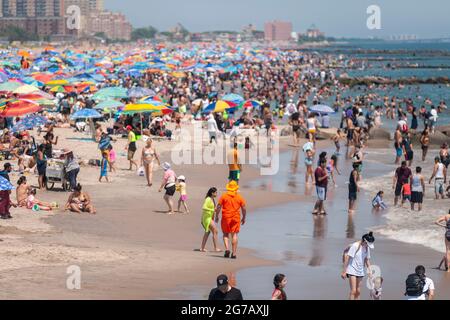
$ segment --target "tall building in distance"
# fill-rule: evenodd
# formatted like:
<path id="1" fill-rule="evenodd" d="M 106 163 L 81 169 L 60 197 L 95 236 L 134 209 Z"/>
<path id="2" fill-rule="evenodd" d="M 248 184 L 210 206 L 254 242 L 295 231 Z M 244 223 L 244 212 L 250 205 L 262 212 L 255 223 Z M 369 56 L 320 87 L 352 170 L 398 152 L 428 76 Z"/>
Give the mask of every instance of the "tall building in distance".
<path id="1" fill-rule="evenodd" d="M 40 36 L 50 36 L 63 34 L 65 33 L 64 22 L 64 0 L 0 0 L 0 30 L 10 27 L 16 27 L 21 28 L 30 33 L 36 34 Z"/>
<path id="2" fill-rule="evenodd" d="M 278 21 L 274 21 L 272 22 L 266 22 L 265 25 L 265 31 L 264 29 L 265 36 L 265 40 L 268 41 L 287 41 L 291 40 L 291 36 L 293 29 L 292 23 L 290 22 Z"/>
<path id="3" fill-rule="evenodd" d="M 0 0 L 0 30 L 10 27 L 17 27 L 42 37 L 49 36 L 66 36 L 74 38 L 93 36 L 98 33 L 104 33 L 108 38 L 116 40 L 118 39 L 129 40 L 131 37 L 132 27 L 123 14 L 111 12 L 104 10 L 104 0 Z M 72 6 L 77 6 L 80 10 L 79 24 L 76 29 L 70 27 L 68 21 L 71 17 L 72 12 L 68 12 L 68 8 Z"/>

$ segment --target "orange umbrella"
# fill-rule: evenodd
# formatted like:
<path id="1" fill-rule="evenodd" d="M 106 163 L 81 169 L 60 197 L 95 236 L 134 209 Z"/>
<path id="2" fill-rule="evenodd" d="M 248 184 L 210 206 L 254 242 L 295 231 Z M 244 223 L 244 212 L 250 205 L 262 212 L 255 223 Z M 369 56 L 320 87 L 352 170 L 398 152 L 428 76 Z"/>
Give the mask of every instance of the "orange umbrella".
<path id="1" fill-rule="evenodd" d="M 8 102 L 5 106 L 4 110 L 0 112 L 0 117 L 12 117 L 23 116 L 29 114 L 30 114 L 41 111 L 42 107 L 36 102 L 29 100 L 17 100 L 9 102 Z"/>
<path id="2" fill-rule="evenodd" d="M 19 50 L 18 53 L 18 55 L 24 57 L 28 58 L 30 57 L 30 53 L 27 51 L 23 50 Z"/>

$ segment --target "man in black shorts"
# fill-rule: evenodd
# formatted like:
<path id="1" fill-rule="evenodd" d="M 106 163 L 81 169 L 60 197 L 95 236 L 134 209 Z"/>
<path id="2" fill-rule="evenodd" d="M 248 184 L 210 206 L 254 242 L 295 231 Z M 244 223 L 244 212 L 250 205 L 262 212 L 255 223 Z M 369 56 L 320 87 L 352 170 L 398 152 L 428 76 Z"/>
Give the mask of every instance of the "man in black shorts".
<path id="1" fill-rule="evenodd" d="M 401 196 L 402 192 L 402 188 L 403 184 L 407 183 L 409 184 L 411 183 L 412 173 L 410 169 L 407 165 L 406 161 L 401 162 L 401 167 L 397 168 L 395 172 L 395 175 L 393 179 L 393 185 L 392 187 L 395 191 L 394 205 L 396 206 L 398 202 L 398 198 Z"/>

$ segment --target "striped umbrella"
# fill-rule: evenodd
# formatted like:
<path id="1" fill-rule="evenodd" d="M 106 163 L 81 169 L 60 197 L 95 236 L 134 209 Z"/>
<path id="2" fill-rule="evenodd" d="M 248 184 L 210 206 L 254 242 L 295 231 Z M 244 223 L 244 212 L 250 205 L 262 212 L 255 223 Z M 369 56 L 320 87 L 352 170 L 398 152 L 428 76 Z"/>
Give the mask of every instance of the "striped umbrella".
<path id="1" fill-rule="evenodd" d="M 262 103 L 258 101 L 254 100 L 249 100 L 245 101 L 238 107 L 243 108 L 241 107 L 248 108 L 254 108 L 261 107 L 262 105 Z"/>
<path id="2" fill-rule="evenodd" d="M 125 114 L 146 113 L 162 112 L 164 114 L 165 114 L 173 112 L 173 110 L 169 108 L 165 105 L 142 104 L 141 104 L 127 104 L 123 110 L 124 115 Z"/>
<path id="3" fill-rule="evenodd" d="M 0 113 L 0 117 L 12 117 L 23 116 L 29 114 L 35 113 L 41 111 L 42 107 L 36 101 L 21 99 L 17 100 L 8 101 L 3 107 L 4 108 Z"/>
<path id="4" fill-rule="evenodd" d="M 237 106 L 235 103 L 228 101 L 224 101 L 220 100 L 215 102 L 214 102 L 207 106 L 203 111 L 203 113 L 222 112 L 226 111 L 225 110 L 233 108 Z"/>

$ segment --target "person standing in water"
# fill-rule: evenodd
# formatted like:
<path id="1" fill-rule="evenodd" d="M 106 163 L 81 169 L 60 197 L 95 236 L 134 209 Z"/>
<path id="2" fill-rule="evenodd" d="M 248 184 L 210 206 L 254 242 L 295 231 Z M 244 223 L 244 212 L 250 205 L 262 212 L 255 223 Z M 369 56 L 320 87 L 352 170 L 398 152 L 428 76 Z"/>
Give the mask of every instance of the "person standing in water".
<path id="1" fill-rule="evenodd" d="M 425 189 L 425 182 L 424 178 L 421 173 L 422 172 L 422 168 L 420 167 L 416 167 L 416 173 L 413 175 L 411 183 L 411 210 L 414 211 L 415 205 L 416 203 L 418 206 L 418 211 L 422 211 L 422 206 Z"/>
<path id="2" fill-rule="evenodd" d="M 431 176 L 429 180 L 429 185 L 434 177 L 435 180 L 435 192 L 436 200 L 439 200 L 439 194 L 443 200 L 444 198 L 444 186 L 446 182 L 447 169 L 446 169 L 445 165 L 441 162 L 439 157 L 435 157 L 435 163 L 432 176 Z"/>
<path id="3" fill-rule="evenodd" d="M 328 176 L 326 168 L 326 162 L 324 158 L 320 163 L 320 165 L 315 171 L 316 190 L 318 199 L 314 207 L 313 214 L 320 214 L 325 215 L 326 213 L 324 206 L 324 201 L 326 200 L 328 180 Z"/>
<path id="4" fill-rule="evenodd" d="M 449 266 L 450 260 L 450 209 L 448 213 L 448 214 L 441 217 L 437 220 L 435 221 L 436 225 L 443 227 L 447 230 L 446 231 L 444 235 L 444 239 L 446 251 L 444 259 L 445 265 L 445 271 L 450 272 Z"/>
<path id="5" fill-rule="evenodd" d="M 354 163 L 353 165 L 353 169 L 351 172 L 349 180 L 349 200 L 348 213 L 353 213 L 355 210 L 355 205 L 357 198 L 357 194 L 360 190 L 358 183 L 360 178 L 358 169 L 359 167 L 358 165 Z"/>
<path id="6" fill-rule="evenodd" d="M 412 175 L 411 169 L 407 167 L 407 165 L 406 161 L 401 162 L 401 167 L 397 168 L 395 172 L 395 175 L 393 179 L 393 185 L 392 187 L 395 192 L 394 202 L 394 206 L 397 206 L 398 200 L 398 199 L 402 194 L 402 188 L 403 184 L 407 183 L 411 183 L 410 182 Z"/>
<path id="7" fill-rule="evenodd" d="M 369 278 L 372 278 L 370 258 L 371 260 L 370 250 L 374 248 L 375 239 L 372 232 L 371 232 L 362 236 L 362 240 L 354 243 L 344 251 L 344 263 L 343 270 L 341 274 L 342 279 L 349 278 L 350 291 L 349 300 L 359 300 L 361 292 L 360 286 L 365 274 L 365 266 L 367 269 Z"/>

